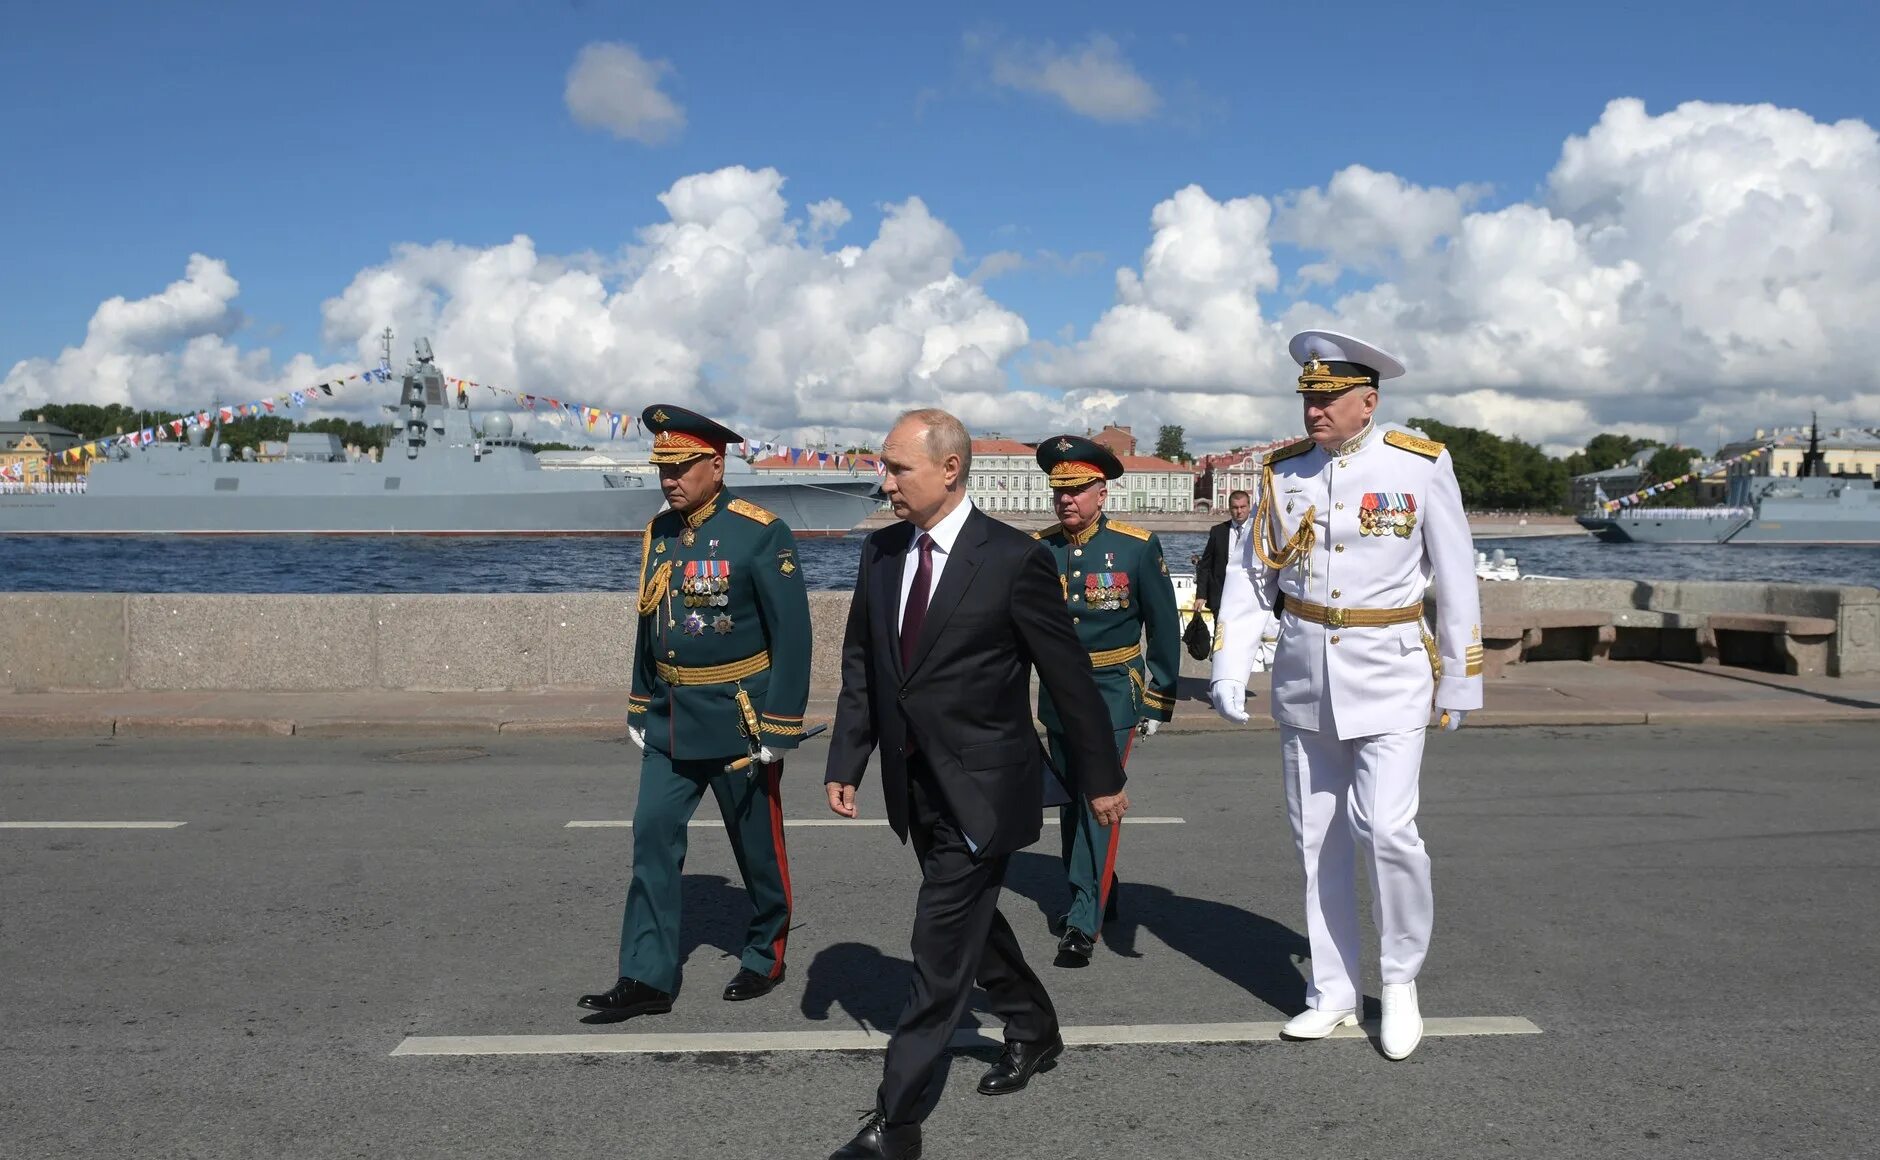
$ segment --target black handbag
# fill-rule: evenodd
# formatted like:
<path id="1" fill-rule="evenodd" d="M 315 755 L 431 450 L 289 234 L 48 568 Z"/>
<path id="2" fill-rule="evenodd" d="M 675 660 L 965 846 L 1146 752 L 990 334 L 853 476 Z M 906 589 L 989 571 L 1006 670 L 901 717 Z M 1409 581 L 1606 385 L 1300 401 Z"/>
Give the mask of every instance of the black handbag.
<path id="1" fill-rule="evenodd" d="M 1190 656 L 1198 661 L 1207 659 L 1212 653 L 1212 635 L 1203 619 L 1201 612 L 1197 610 L 1191 616 L 1182 638 Z"/>

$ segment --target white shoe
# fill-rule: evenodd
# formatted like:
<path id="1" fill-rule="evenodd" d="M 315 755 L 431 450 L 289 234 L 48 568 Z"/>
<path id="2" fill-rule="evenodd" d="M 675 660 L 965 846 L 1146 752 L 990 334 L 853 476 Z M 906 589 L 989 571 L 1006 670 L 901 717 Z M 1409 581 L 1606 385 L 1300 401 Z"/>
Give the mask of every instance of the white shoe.
<path id="1" fill-rule="evenodd" d="M 1324 1038 L 1340 1027 L 1358 1024 L 1356 1009 L 1332 1010 L 1308 1009 L 1288 1021 L 1280 1031 L 1282 1038 L 1297 1040 L 1315 1040 Z"/>
<path id="2" fill-rule="evenodd" d="M 1424 1028 L 1419 1009 L 1415 983 L 1384 984 L 1382 992 L 1382 1014 L 1380 1034 L 1380 1044 L 1383 1054 L 1391 1060 L 1401 1060 L 1409 1056 L 1420 1043 Z"/>

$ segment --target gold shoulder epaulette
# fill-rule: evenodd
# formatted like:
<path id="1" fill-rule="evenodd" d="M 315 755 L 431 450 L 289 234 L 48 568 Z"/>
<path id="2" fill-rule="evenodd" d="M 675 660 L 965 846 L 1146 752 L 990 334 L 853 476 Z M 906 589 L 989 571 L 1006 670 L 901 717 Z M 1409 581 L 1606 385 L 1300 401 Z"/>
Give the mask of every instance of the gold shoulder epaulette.
<path id="1" fill-rule="evenodd" d="M 759 506 L 741 498 L 734 498 L 727 505 L 727 510 L 752 520 L 763 525 L 769 525 L 778 518 L 775 514 Z"/>
<path id="2" fill-rule="evenodd" d="M 1040 530 L 1033 533 L 1033 538 L 1037 540 L 1042 540 L 1058 534 L 1062 531 L 1062 524 L 1055 524 Z"/>
<path id="3" fill-rule="evenodd" d="M 1277 449 L 1267 455 L 1266 464 L 1271 465 L 1305 453 L 1313 449 L 1317 445 L 1311 438 L 1298 440 Z"/>
<path id="4" fill-rule="evenodd" d="M 1393 430 L 1385 434 L 1384 441 L 1388 444 L 1433 460 L 1438 459 L 1445 449 L 1442 443 L 1415 436 L 1403 431 Z"/>
<path id="5" fill-rule="evenodd" d="M 1147 529 L 1121 521 L 1111 519 L 1106 522 L 1108 529 L 1117 533 L 1143 541 L 1147 541 L 1151 534 Z"/>

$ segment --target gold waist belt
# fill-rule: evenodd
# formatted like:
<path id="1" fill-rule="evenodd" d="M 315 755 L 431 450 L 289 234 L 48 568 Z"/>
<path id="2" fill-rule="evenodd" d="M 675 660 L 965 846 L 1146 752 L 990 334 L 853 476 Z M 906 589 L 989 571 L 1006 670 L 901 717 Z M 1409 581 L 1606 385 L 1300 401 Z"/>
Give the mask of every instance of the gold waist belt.
<path id="1" fill-rule="evenodd" d="M 766 650 L 745 659 L 714 666 L 690 667 L 656 663 L 656 671 L 661 680 L 672 686 L 691 686 L 721 684 L 742 680 L 769 669 L 771 662 L 770 654 Z"/>
<path id="2" fill-rule="evenodd" d="M 1290 612 L 1299 619 L 1337 629 L 1349 627 L 1382 627 L 1411 623 L 1421 620 L 1424 607 L 1420 604 L 1397 608 L 1375 609 L 1330 607 L 1285 596 L 1282 605 L 1284 611 Z"/>
<path id="3" fill-rule="evenodd" d="M 1141 647 L 1138 643 L 1122 648 L 1090 652 L 1090 658 L 1093 669 L 1105 668 L 1123 664 L 1133 661 L 1141 656 Z"/>

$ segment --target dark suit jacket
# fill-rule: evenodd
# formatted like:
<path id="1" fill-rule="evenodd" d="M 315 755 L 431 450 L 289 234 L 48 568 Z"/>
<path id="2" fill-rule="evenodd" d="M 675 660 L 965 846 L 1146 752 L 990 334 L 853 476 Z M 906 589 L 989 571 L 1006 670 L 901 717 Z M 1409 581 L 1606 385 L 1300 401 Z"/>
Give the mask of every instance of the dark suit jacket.
<path id="1" fill-rule="evenodd" d="M 982 858 L 1006 854 L 1036 842 L 1042 826 L 1043 752 L 1033 724 L 1029 677 L 1034 666 L 1064 721 L 1069 769 L 1062 772 L 1079 793 L 1093 798 L 1118 793 L 1125 781 L 1106 708 L 1065 603 L 1059 575 L 1048 551 L 1029 535 L 974 510 L 967 518 L 932 595 L 911 665 L 902 670 L 899 627 L 901 579 L 915 529 L 906 521 L 874 533 L 865 542 L 843 645 L 842 680 L 825 781 L 859 786 L 872 751 L 880 750 L 887 817 L 904 842 L 908 832 L 908 774 L 905 753 L 910 729 L 953 815 Z"/>
<path id="2" fill-rule="evenodd" d="M 1210 611 L 1219 612 L 1231 548 L 1230 544 L 1231 520 L 1215 524 L 1210 530 L 1206 547 L 1197 565 L 1197 589 L 1200 596 L 1205 600 Z"/>

